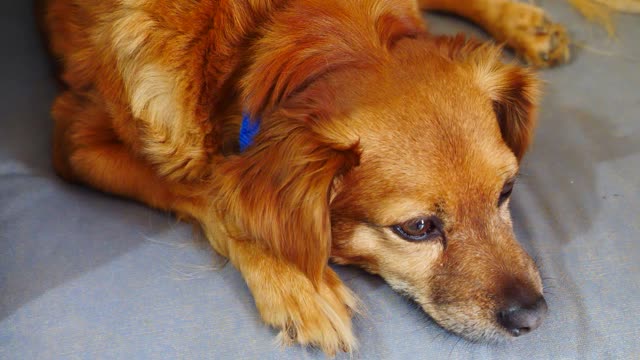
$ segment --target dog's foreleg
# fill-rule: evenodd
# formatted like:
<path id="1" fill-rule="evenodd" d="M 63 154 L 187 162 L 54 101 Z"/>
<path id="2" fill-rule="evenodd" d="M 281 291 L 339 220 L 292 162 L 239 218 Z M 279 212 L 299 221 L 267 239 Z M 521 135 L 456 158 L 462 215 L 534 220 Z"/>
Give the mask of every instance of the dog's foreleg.
<path id="1" fill-rule="evenodd" d="M 507 0 L 419 0 L 420 9 L 449 12 L 463 17 L 479 25 L 497 40 L 514 49 L 523 60 L 537 67 L 547 67 L 569 61 L 570 56 L 568 35 L 564 27 L 550 21 L 542 9 L 536 6 Z"/>
<path id="2" fill-rule="evenodd" d="M 227 254 L 232 263 L 240 270 L 254 298 L 257 308 L 263 320 L 280 331 L 279 337 L 284 345 L 295 342 L 305 345 L 317 346 L 330 356 L 340 350 L 350 352 L 357 346 L 352 330 L 351 313 L 356 307 L 356 298 L 342 282 L 331 268 L 326 267 L 321 282 L 315 286 L 296 266 L 271 254 L 265 249 L 252 241 L 244 241 L 231 239 L 226 245 Z"/>

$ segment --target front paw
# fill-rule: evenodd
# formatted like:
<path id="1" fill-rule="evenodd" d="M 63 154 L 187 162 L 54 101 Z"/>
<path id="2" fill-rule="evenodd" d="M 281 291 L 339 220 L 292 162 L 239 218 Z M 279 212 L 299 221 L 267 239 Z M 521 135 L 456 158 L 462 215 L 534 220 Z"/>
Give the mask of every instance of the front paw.
<path id="1" fill-rule="evenodd" d="M 340 280 L 333 270 L 327 268 L 323 279 L 318 286 L 314 287 L 310 280 L 301 273 L 296 271 L 292 271 L 284 276 L 280 276 L 273 284 L 265 284 L 264 291 L 260 291 L 260 295 L 256 294 L 256 304 L 264 321 L 280 330 L 279 339 L 283 345 L 289 345 L 296 342 L 302 345 L 311 345 L 319 348 L 329 356 L 333 356 L 339 351 L 352 352 L 357 347 L 357 342 L 353 334 L 351 319 L 352 312 L 357 309 L 357 301 L 355 296 Z"/>
<path id="2" fill-rule="evenodd" d="M 561 25 L 550 21 L 542 9 L 531 5 L 520 3 L 507 3 L 501 17 L 501 29 L 499 30 L 502 40 L 506 42 L 508 46 L 512 47 L 525 62 L 539 68 L 549 67 L 568 62 L 570 58 L 570 40 L 566 29 Z"/>

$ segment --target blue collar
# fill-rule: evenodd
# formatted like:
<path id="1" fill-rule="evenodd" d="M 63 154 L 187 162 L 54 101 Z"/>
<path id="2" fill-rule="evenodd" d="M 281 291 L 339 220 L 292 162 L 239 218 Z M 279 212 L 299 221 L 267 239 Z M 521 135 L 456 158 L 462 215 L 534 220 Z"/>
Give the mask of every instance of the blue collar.
<path id="1" fill-rule="evenodd" d="M 242 122 L 239 134 L 239 141 L 240 151 L 243 152 L 250 146 L 253 144 L 255 136 L 258 134 L 260 128 L 261 118 L 254 119 L 253 120 L 248 112 L 243 112 Z"/>

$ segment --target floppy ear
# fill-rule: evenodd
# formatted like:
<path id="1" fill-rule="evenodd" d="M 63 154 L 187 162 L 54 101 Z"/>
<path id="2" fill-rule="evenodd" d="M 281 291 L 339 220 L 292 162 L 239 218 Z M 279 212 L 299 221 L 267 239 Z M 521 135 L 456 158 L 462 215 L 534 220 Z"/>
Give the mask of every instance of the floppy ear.
<path id="1" fill-rule="evenodd" d="M 470 67 L 477 85 L 488 94 L 492 102 L 493 109 L 498 121 L 503 139 L 516 156 L 519 162 L 522 159 L 533 139 L 533 135 L 537 119 L 537 109 L 540 90 L 540 81 L 530 69 L 507 63 L 501 62 L 502 47 L 482 42 L 472 38 L 468 40 L 462 33 L 455 36 L 444 36 L 434 37 L 433 41 L 434 45 L 441 55 L 460 62 Z"/>
<path id="2" fill-rule="evenodd" d="M 476 65 L 476 79 L 481 87 L 489 94 L 500 128 L 503 139 L 516 156 L 519 162 L 522 159 L 532 141 L 537 120 L 537 109 L 539 96 L 540 82 L 531 70 L 512 64 L 505 64 L 500 61 L 497 54 L 492 58 L 484 59 L 478 59 Z M 487 50 L 481 51 L 487 54 Z M 496 51 L 492 49 L 490 52 Z"/>
<path id="3" fill-rule="evenodd" d="M 501 75 L 502 79 L 493 88 L 490 94 L 501 131 L 504 140 L 514 153 L 520 162 L 532 141 L 537 119 L 537 112 L 539 88 L 539 82 L 529 70 L 514 66 L 507 66 Z"/>
<path id="4" fill-rule="evenodd" d="M 224 196 L 226 205 L 220 217 L 237 224 L 238 237 L 258 242 L 273 254 L 294 264 L 316 284 L 321 280 L 331 251 L 331 231 L 329 205 L 334 178 L 341 176 L 359 163 L 358 145 L 344 146 L 326 143 L 302 124 L 295 126 L 283 122 L 272 125 L 261 134 L 257 144 L 242 154 L 223 164 L 220 170 L 222 185 L 220 192 Z"/>

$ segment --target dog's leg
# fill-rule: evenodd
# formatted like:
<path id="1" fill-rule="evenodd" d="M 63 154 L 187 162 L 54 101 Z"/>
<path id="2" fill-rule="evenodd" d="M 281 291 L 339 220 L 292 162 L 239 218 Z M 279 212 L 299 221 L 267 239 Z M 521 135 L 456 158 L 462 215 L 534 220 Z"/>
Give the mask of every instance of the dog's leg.
<path id="1" fill-rule="evenodd" d="M 135 199 L 156 208 L 175 211 L 183 214 L 190 213 L 189 206 L 195 205 L 194 199 L 179 196 L 173 191 L 179 188 L 180 184 L 170 184 L 158 176 L 152 167 L 136 157 L 118 140 L 110 126 L 110 118 L 100 105 L 88 94 L 78 94 L 68 91 L 58 97 L 53 106 L 52 113 L 55 123 L 54 129 L 53 158 L 54 168 L 59 175 L 67 180 L 80 182 L 94 187 L 100 190 L 121 196 Z"/>
<path id="2" fill-rule="evenodd" d="M 265 322 L 281 331 L 279 337 L 285 345 L 293 341 L 306 345 L 317 346 L 330 356 L 341 350 L 351 352 L 357 344 L 352 332 L 351 311 L 356 308 L 357 300 L 350 290 L 343 284 L 335 272 L 327 266 L 320 283 L 316 285 L 293 265 L 272 255 L 267 251 L 251 241 L 230 240 L 226 245 L 226 250 L 230 260 L 240 271 L 254 297 L 256 306 Z"/>
<path id="3" fill-rule="evenodd" d="M 466 18 L 481 26 L 497 40 L 505 43 L 516 51 L 523 60 L 537 67 L 547 67 L 566 62 L 570 59 L 569 39 L 565 28 L 561 25 L 550 22 L 543 10 L 533 5 L 505 0 L 419 0 L 420 7 L 425 10 L 433 10 L 449 12 Z"/>

